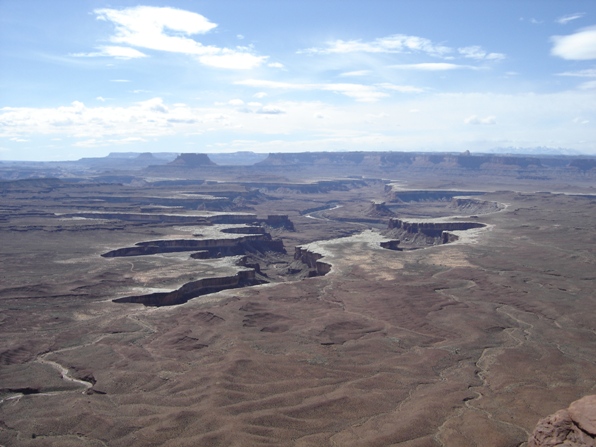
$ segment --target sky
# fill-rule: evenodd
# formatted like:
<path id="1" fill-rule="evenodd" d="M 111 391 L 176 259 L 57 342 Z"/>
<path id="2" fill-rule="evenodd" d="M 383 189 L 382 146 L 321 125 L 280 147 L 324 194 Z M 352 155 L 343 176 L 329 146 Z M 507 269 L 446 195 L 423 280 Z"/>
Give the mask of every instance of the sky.
<path id="1" fill-rule="evenodd" d="M 496 148 L 531 149 L 539 147 L 596 155 L 596 0 L 189 0 L 0 0 L 0 160 L 67 160 L 104 156 L 112 152 L 194 152 L 411 151 L 486 152 Z"/>

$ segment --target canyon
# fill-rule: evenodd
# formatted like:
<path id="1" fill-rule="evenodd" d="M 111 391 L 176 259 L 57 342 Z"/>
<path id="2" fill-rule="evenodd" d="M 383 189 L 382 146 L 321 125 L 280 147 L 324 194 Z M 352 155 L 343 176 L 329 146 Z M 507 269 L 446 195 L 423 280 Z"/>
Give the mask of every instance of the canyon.
<path id="1" fill-rule="evenodd" d="M 591 158 L 382 152 L 295 153 L 291 154 L 239 154 L 237 165 L 229 155 L 220 163 L 206 154 L 124 154 L 62 163 L 0 163 L 0 421 L 0 446 L 293 446 L 508 447 L 548 445 L 547 427 L 562 426 L 568 441 L 587 438 L 571 424 L 589 414 L 584 404 L 571 404 L 596 392 L 596 330 L 593 317 L 596 262 L 596 168 Z"/>

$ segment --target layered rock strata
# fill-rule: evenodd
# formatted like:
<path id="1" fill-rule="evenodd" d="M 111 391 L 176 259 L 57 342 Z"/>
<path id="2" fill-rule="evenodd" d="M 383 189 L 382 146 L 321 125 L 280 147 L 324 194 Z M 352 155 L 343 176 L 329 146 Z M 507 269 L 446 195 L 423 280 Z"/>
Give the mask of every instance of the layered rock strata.
<path id="1" fill-rule="evenodd" d="M 486 194 L 484 192 L 476 191 L 437 190 L 404 190 L 394 184 L 389 184 L 385 186 L 385 192 L 389 201 L 392 202 L 415 202 L 438 201 L 449 201 L 453 199 L 457 196 L 469 196 Z"/>
<path id="2" fill-rule="evenodd" d="M 323 276 L 330 272 L 332 265 L 328 263 L 319 260 L 324 257 L 321 254 L 311 251 L 304 247 L 298 246 L 295 249 L 294 259 L 299 260 L 310 268 L 309 276 Z"/>
<path id="3" fill-rule="evenodd" d="M 79 212 L 75 213 L 55 214 L 55 216 L 62 218 L 77 218 L 100 219 L 117 220 L 144 223 L 155 223 L 203 225 L 222 224 L 263 224 L 275 228 L 284 228 L 294 232 L 294 225 L 287 215 L 268 215 L 265 219 L 259 218 L 255 214 L 241 213 L 231 214 L 196 215 L 167 213 L 138 213 L 116 212 Z"/>
<path id="4" fill-rule="evenodd" d="M 401 229 L 408 233 L 412 234 L 421 233 L 430 237 L 442 237 L 442 233 L 446 231 L 459 231 L 485 227 L 485 224 L 474 222 L 411 222 L 395 218 L 394 219 L 390 219 L 388 227 L 390 229 Z"/>
<path id="5" fill-rule="evenodd" d="M 101 255 L 103 257 L 113 257 L 134 256 L 151 255 L 159 253 L 167 253 L 191 251 L 207 251 L 213 257 L 236 255 L 243 254 L 247 251 L 255 250 L 260 251 L 265 251 L 286 252 L 282 240 L 273 240 L 269 234 L 264 234 L 250 235 L 233 239 L 203 239 L 199 240 L 189 239 L 156 240 L 136 243 L 134 247 L 126 247 L 110 251 Z"/>
<path id="6" fill-rule="evenodd" d="M 112 300 L 113 302 L 122 303 L 139 303 L 148 306 L 154 306 L 158 307 L 182 304 L 193 298 L 223 290 L 250 286 L 265 283 L 256 277 L 254 268 L 246 270 L 242 270 L 231 276 L 211 278 L 206 278 L 187 283 L 178 289 L 171 292 L 162 292 L 126 297 Z"/>

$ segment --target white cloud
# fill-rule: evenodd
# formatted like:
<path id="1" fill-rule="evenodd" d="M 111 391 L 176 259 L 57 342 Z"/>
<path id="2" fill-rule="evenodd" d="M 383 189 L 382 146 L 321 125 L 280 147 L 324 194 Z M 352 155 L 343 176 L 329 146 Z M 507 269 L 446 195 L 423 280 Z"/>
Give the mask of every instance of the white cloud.
<path id="1" fill-rule="evenodd" d="M 115 46 L 101 46 L 103 47 L 98 47 L 99 51 L 97 52 L 85 53 L 75 53 L 70 56 L 77 57 L 113 57 L 117 59 L 131 59 L 142 58 L 147 57 L 147 55 L 135 49 L 127 47 Z"/>
<path id="2" fill-rule="evenodd" d="M 361 102 L 375 102 L 385 97 L 389 96 L 387 93 L 380 91 L 373 86 L 359 84 L 339 83 L 335 84 L 322 84 L 318 85 L 319 90 L 330 91 L 344 95 Z"/>
<path id="3" fill-rule="evenodd" d="M 353 71 L 341 73 L 339 76 L 344 77 L 355 77 L 366 76 L 371 74 L 371 70 L 359 70 L 357 71 Z"/>
<path id="4" fill-rule="evenodd" d="M 479 46 L 470 46 L 458 48 L 458 51 L 463 57 L 478 60 L 501 60 L 505 59 L 505 55 L 501 53 L 488 53 Z"/>
<path id="5" fill-rule="evenodd" d="M 565 25 L 570 22 L 577 19 L 581 18 L 586 14 L 582 12 L 583 13 L 578 13 L 566 15 L 558 18 L 556 22 L 560 24 Z"/>
<path id="6" fill-rule="evenodd" d="M 268 63 L 267 65 L 268 67 L 282 69 L 286 67 L 281 63 L 277 62 L 272 62 L 274 63 Z"/>
<path id="7" fill-rule="evenodd" d="M 397 85 L 389 83 L 381 83 L 377 84 L 374 84 L 377 86 L 384 89 L 401 92 L 402 93 L 420 93 L 424 91 L 424 89 L 422 88 L 412 86 L 402 85 Z"/>
<path id="8" fill-rule="evenodd" d="M 241 81 L 236 81 L 235 84 L 248 86 L 255 87 L 261 87 L 275 89 L 298 90 L 307 90 L 309 85 L 314 85 L 312 84 L 296 84 L 285 82 L 263 80 L 251 79 Z"/>
<path id="9" fill-rule="evenodd" d="M 139 102 L 137 103 L 140 108 L 145 109 L 152 112 L 167 113 L 169 112 L 168 108 L 164 104 L 163 100 L 160 98 L 153 98 L 148 100 Z"/>
<path id="10" fill-rule="evenodd" d="M 592 60 L 596 59 L 596 27 L 590 27 L 579 31 L 573 34 L 564 36 L 555 36 L 551 37 L 551 41 L 555 44 L 551 50 L 551 54 L 567 60 Z"/>
<path id="11" fill-rule="evenodd" d="M 206 46 L 188 36 L 204 34 L 218 26 L 201 15 L 193 12 L 168 7 L 137 6 L 120 10 L 106 8 L 93 10 L 99 20 L 109 21 L 115 25 L 115 33 L 109 40 L 115 44 L 166 52 L 179 53 L 196 56 L 200 62 L 206 65 L 218 68 L 235 69 L 251 69 L 259 66 L 269 57 L 254 55 L 249 47 L 238 47 L 234 49 Z M 104 48 L 119 48 L 111 51 L 120 54 L 108 54 L 118 58 L 124 55 L 143 54 L 134 49 L 120 46 Z M 104 49 L 98 55 L 106 55 Z"/>
<path id="12" fill-rule="evenodd" d="M 252 96 L 258 99 L 260 99 L 268 96 L 269 95 L 265 92 L 257 92 Z"/>
<path id="13" fill-rule="evenodd" d="M 235 106 L 239 106 L 244 105 L 244 101 L 240 99 L 233 99 L 229 101 L 228 100 L 228 104 Z"/>
<path id="14" fill-rule="evenodd" d="M 61 147 L 66 147 L 74 141 L 81 145 L 98 146 L 122 144 L 140 137 L 156 144 L 175 143 L 181 146 L 190 141 L 206 146 L 216 141 L 227 148 L 240 139 L 251 142 L 234 146 L 234 150 L 276 151 L 329 150 L 339 149 L 350 150 L 431 150 L 462 151 L 467 149 L 479 151 L 499 146 L 532 147 L 541 146 L 568 147 L 593 153 L 594 130 L 591 124 L 596 113 L 596 102 L 585 91 L 572 90 L 552 94 L 429 93 L 421 95 L 403 95 L 375 103 L 360 101 L 343 101 L 340 105 L 321 101 L 271 101 L 261 104 L 245 104 L 253 113 L 243 113 L 238 107 L 226 103 L 216 106 L 198 107 L 156 98 L 123 106 L 99 104 L 91 106 L 78 102 L 52 108 L 0 107 L 0 136 L 16 155 L 21 143 L 11 142 L 10 137 L 37 141 L 40 135 L 48 139 L 62 138 Z M 389 92 L 378 86 L 373 86 L 380 92 Z M 466 116 L 470 125 L 462 123 Z"/>
<path id="15" fill-rule="evenodd" d="M 112 79 L 114 80 L 110 80 L 110 82 L 121 83 L 126 83 L 131 82 L 130 80 L 122 79 Z"/>
<path id="16" fill-rule="evenodd" d="M 261 108 L 260 108 L 255 111 L 255 113 L 260 114 L 266 114 L 271 115 L 284 114 L 287 112 L 286 111 L 278 107 L 274 106 L 265 106 Z"/>
<path id="17" fill-rule="evenodd" d="M 577 71 L 571 72 L 567 72 L 559 73 L 556 75 L 563 76 L 584 77 L 596 77 L 596 68 L 591 68 L 593 69 L 585 69 Z"/>
<path id="18" fill-rule="evenodd" d="M 265 88 L 296 91 L 309 91 L 316 90 L 334 92 L 350 97 L 360 102 L 375 102 L 390 95 L 383 90 L 398 91 L 404 93 L 417 93 L 424 90 L 411 86 L 400 86 L 387 83 L 383 84 L 371 85 L 348 83 L 293 83 L 263 80 L 249 79 L 250 80 L 238 81 L 235 84 L 261 88 Z"/>
<path id="19" fill-rule="evenodd" d="M 426 54 L 430 56 L 448 59 L 454 59 L 451 54 L 455 52 L 453 48 L 440 44 L 434 43 L 430 40 L 422 37 L 397 34 L 365 42 L 358 40 L 339 40 L 328 42 L 326 46 L 321 48 L 315 47 L 299 51 L 298 53 L 319 54 L 341 54 L 358 52 L 371 53 L 408 53 L 417 52 Z M 470 58 L 476 60 L 501 60 L 506 57 L 503 53 L 488 52 L 479 46 L 465 46 L 457 49 L 457 53 L 466 58 Z M 363 71 L 357 71 L 341 74 L 344 76 L 360 76 Z"/>
<path id="20" fill-rule="evenodd" d="M 105 102 L 107 99 L 101 96 L 97 96 L 99 97 L 96 97 L 96 101 L 97 100 L 101 102 Z"/>
<path id="21" fill-rule="evenodd" d="M 299 53 L 318 54 L 335 54 L 359 52 L 372 53 L 406 53 L 414 51 L 421 52 L 434 56 L 442 57 L 451 52 L 452 49 L 443 45 L 434 43 L 430 40 L 422 37 L 398 34 L 375 39 L 369 42 L 364 42 L 360 40 L 339 40 L 328 42 L 326 47 L 320 48 L 314 47 L 299 51 Z"/>
<path id="22" fill-rule="evenodd" d="M 478 70 L 479 68 L 474 66 L 449 63 L 418 63 L 416 64 L 403 64 L 391 65 L 390 68 L 409 70 L 434 71 L 444 71 L 462 69 L 467 69 Z"/>
<path id="23" fill-rule="evenodd" d="M 259 66 L 268 58 L 265 56 L 257 56 L 247 53 L 242 53 L 231 51 L 226 54 L 199 56 L 199 61 L 205 65 L 217 68 L 234 69 L 251 69 Z"/>
<path id="24" fill-rule="evenodd" d="M 75 147 L 81 147 L 83 148 L 98 147 L 115 145 L 136 143 L 143 142 L 147 142 L 148 140 L 143 138 L 137 137 L 125 137 L 127 138 L 111 139 L 91 139 L 78 141 L 72 144 Z"/>
<path id="25" fill-rule="evenodd" d="M 557 76 L 564 76 L 586 78 L 596 78 L 596 67 L 591 69 L 586 69 L 575 71 L 558 73 Z M 589 81 L 581 83 L 578 88 L 581 90 L 589 90 L 596 89 L 596 80 L 591 80 L 593 81 Z"/>
<path id="26" fill-rule="evenodd" d="M 476 115 L 472 115 L 470 116 L 464 120 L 464 123 L 470 125 L 492 125 L 496 124 L 496 120 L 495 116 L 487 116 L 483 118 L 480 118 Z"/>

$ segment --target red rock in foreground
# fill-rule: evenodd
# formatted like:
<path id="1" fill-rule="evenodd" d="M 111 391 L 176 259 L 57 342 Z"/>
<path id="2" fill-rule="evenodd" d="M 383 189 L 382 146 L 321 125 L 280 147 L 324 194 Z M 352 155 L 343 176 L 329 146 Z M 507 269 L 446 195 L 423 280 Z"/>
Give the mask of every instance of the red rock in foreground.
<path id="1" fill-rule="evenodd" d="M 596 395 L 591 395 L 583 398 L 572 403 L 568 409 L 559 411 L 539 421 L 533 433 L 528 440 L 528 447 L 553 447 L 557 446 L 574 447 L 596 447 Z"/>

